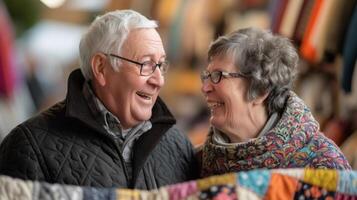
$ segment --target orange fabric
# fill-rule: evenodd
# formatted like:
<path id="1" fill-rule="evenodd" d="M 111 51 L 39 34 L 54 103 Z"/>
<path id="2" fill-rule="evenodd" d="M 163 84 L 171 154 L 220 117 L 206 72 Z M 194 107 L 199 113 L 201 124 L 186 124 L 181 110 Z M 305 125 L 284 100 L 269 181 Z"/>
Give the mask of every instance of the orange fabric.
<path id="1" fill-rule="evenodd" d="M 272 174 L 270 181 L 270 185 L 268 189 L 268 191 L 264 198 L 265 199 L 274 200 L 278 200 L 293 199 L 297 188 L 298 183 L 297 179 L 292 178 L 294 177 L 285 176 L 281 174 Z"/>
<path id="2" fill-rule="evenodd" d="M 321 8 L 324 2 L 323 0 L 316 0 L 312 10 L 310 18 L 307 26 L 306 31 L 304 35 L 302 44 L 300 50 L 301 55 L 306 59 L 311 62 L 314 62 L 317 56 L 316 49 L 311 42 L 316 25 L 317 21 L 318 21 L 318 17 L 321 12 Z"/>

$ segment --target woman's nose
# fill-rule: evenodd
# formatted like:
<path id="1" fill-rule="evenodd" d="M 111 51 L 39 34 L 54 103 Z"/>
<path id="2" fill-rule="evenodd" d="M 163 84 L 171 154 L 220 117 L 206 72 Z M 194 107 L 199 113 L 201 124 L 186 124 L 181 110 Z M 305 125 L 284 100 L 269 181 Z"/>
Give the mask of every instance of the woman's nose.
<path id="1" fill-rule="evenodd" d="M 202 81 L 201 92 L 205 94 L 210 92 L 212 91 L 212 87 L 211 82 L 209 79 L 206 79 Z"/>

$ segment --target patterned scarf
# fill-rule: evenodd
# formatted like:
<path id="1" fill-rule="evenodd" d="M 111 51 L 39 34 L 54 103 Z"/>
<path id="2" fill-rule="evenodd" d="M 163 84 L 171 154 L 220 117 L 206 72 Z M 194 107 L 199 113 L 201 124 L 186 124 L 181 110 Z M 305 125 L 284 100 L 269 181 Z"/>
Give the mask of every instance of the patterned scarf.
<path id="1" fill-rule="evenodd" d="M 202 170 L 201 174 L 203 177 L 215 174 L 222 174 L 228 172 L 236 172 L 260 168 L 297 168 L 301 167 L 324 168 L 350 169 L 348 162 L 339 149 L 332 141 L 324 136 L 319 130 L 319 124 L 313 117 L 309 109 L 299 97 L 295 93 L 291 92 L 291 94 L 287 101 L 286 107 L 280 119 L 274 127 L 265 134 L 250 141 L 229 146 L 216 144 L 213 141 L 213 133 L 212 128 L 202 150 Z"/>

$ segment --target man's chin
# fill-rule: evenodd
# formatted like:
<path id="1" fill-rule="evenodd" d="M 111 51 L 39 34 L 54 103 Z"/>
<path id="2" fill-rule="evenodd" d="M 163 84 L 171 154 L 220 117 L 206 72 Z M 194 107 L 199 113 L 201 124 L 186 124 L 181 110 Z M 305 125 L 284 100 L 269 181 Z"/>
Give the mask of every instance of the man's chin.
<path id="1" fill-rule="evenodd" d="M 145 111 L 139 112 L 136 118 L 137 120 L 143 122 L 141 121 L 146 121 L 150 119 L 152 115 L 152 111 L 151 110 L 149 111 Z"/>

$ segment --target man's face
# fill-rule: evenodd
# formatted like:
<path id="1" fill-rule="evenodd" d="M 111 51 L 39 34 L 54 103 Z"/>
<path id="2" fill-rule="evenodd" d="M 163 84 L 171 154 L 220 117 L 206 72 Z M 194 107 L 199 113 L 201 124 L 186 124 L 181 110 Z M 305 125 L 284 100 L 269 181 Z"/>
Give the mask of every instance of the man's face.
<path id="1" fill-rule="evenodd" d="M 121 64 L 118 71 L 114 71 L 111 66 L 106 66 L 107 73 L 105 73 L 106 84 L 105 87 L 107 100 L 106 102 L 106 106 L 112 113 L 118 117 L 124 129 L 130 128 L 145 120 L 149 120 L 152 114 L 152 108 L 158 96 L 160 90 L 164 83 L 164 78 L 158 67 L 150 76 L 140 76 L 140 65 L 136 64 L 120 59 Z M 123 44 L 121 52 L 107 52 L 114 54 L 130 59 L 137 62 L 142 63 L 150 60 L 159 63 L 165 61 L 165 53 L 161 38 L 155 29 L 135 29 L 129 33 L 127 39 Z M 109 61 L 106 65 L 110 65 Z"/>

